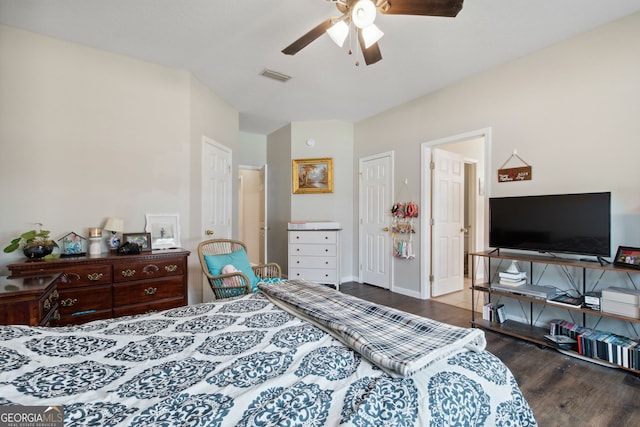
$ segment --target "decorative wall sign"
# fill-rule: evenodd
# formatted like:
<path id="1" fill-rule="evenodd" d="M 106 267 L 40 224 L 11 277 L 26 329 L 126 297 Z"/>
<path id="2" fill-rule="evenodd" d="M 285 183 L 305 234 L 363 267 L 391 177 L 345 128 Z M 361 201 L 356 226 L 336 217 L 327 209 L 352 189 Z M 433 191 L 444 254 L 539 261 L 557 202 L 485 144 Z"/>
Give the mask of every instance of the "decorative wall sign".
<path id="1" fill-rule="evenodd" d="M 524 181 L 532 179 L 532 167 L 519 156 L 518 155 L 516 150 L 514 149 L 512 155 L 508 158 L 497 172 L 498 183 L 505 182 Z M 504 168 L 514 157 L 526 166 L 511 168 Z"/>
<path id="2" fill-rule="evenodd" d="M 502 182 L 523 181 L 532 179 L 531 170 L 532 170 L 531 166 L 526 166 L 522 167 L 501 169 L 498 170 L 498 182 Z"/>

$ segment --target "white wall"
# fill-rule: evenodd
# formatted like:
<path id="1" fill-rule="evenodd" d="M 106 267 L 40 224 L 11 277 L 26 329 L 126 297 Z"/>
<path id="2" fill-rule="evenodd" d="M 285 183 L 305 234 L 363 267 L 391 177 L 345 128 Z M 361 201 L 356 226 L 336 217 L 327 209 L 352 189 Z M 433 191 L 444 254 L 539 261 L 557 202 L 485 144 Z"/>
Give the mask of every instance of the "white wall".
<path id="1" fill-rule="evenodd" d="M 42 222 L 56 239 L 73 230 L 86 236 L 88 227 L 102 227 L 107 216 L 124 218 L 126 232 L 141 232 L 145 226 L 145 213 L 176 213 L 180 215 L 182 246 L 193 251 L 199 238 L 200 211 L 199 166 L 201 135 L 205 134 L 232 147 L 237 143 L 238 113 L 185 71 L 173 69 L 0 25 L 0 201 L 0 241 L 5 245 L 17 234 L 31 228 L 33 222 Z M 200 280 L 196 257 L 191 254 L 189 300 L 196 303 L 200 297 Z M 6 264 L 23 259 L 20 253 L 0 254 L 0 274 L 7 274 Z"/>
<path id="2" fill-rule="evenodd" d="M 596 191 L 612 191 L 612 249 L 620 245 L 640 246 L 640 170 L 637 166 L 640 150 L 638 139 L 640 132 L 640 28 L 640 14 L 636 14 L 601 28 L 532 54 L 433 94 L 416 100 L 355 124 L 354 158 L 358 158 L 394 149 L 396 154 L 396 166 L 410 182 L 419 182 L 420 143 L 484 128 L 492 128 L 492 155 L 487 161 L 491 179 L 487 184 L 487 196 L 497 196 Z M 514 150 L 532 166 L 532 181 L 497 184 L 496 171 Z M 395 285 L 416 292 L 419 284 L 419 273 L 413 268 L 407 276 L 396 269 Z M 398 187 L 403 180 L 396 180 Z"/>
<path id="3" fill-rule="evenodd" d="M 239 144 L 237 152 L 238 164 L 246 166 L 263 166 L 266 162 L 266 150 L 267 136 L 263 135 L 245 132 L 239 132 Z"/>

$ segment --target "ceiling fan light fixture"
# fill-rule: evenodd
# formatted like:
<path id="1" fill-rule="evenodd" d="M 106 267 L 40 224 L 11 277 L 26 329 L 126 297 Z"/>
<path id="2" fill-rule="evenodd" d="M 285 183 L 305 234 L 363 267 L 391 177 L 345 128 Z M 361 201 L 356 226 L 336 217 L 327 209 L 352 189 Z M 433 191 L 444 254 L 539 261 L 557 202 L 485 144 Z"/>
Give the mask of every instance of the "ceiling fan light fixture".
<path id="1" fill-rule="evenodd" d="M 330 27 L 326 32 L 336 44 L 340 47 L 342 47 L 348 35 L 349 31 L 349 27 L 344 20 L 340 20 Z"/>
<path id="2" fill-rule="evenodd" d="M 368 48 L 374 44 L 382 38 L 384 34 L 375 24 L 371 24 L 361 30 L 363 39 L 364 40 L 365 48 Z"/>
<path id="3" fill-rule="evenodd" d="M 360 0 L 353 6 L 352 13 L 352 21 L 358 28 L 362 29 L 372 25 L 375 19 L 376 15 L 376 8 L 374 4 L 371 0 Z"/>

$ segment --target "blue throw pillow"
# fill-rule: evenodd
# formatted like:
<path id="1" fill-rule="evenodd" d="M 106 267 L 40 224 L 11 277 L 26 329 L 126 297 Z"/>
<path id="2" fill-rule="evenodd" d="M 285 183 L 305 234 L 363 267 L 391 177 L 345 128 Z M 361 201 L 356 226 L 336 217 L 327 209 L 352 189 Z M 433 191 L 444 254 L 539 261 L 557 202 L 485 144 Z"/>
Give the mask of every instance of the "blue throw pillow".
<path id="1" fill-rule="evenodd" d="M 252 291 L 255 292 L 259 279 L 255 274 L 251 266 L 247 255 L 244 249 L 237 250 L 238 251 L 222 255 L 204 255 L 205 261 L 210 273 L 215 276 L 220 275 L 223 267 L 230 264 L 247 276 L 251 284 Z"/>

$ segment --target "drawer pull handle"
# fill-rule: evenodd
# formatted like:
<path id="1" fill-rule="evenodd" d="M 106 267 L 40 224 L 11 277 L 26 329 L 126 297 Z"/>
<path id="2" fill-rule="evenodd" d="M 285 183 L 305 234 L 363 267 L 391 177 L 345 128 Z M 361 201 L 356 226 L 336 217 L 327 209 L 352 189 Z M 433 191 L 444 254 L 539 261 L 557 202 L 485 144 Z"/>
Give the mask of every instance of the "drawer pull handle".
<path id="1" fill-rule="evenodd" d="M 92 273 L 87 276 L 90 281 L 95 281 L 99 280 L 103 278 L 103 273 Z"/>
<path id="2" fill-rule="evenodd" d="M 76 298 L 69 298 L 65 299 L 60 302 L 61 306 L 66 307 L 70 307 L 74 305 L 78 302 L 78 299 Z"/>
<path id="3" fill-rule="evenodd" d="M 147 295 L 152 295 L 156 294 L 157 290 L 157 288 L 151 287 L 144 289 L 144 293 Z"/>
<path id="4" fill-rule="evenodd" d="M 122 276 L 125 277 L 131 277 L 136 274 L 136 270 L 126 269 L 128 270 L 125 270 L 121 271 Z"/>
<path id="5" fill-rule="evenodd" d="M 142 274 L 151 275 L 155 274 L 160 270 L 159 267 L 153 264 L 152 264 L 145 266 L 142 271 L 144 273 Z"/>
<path id="6" fill-rule="evenodd" d="M 178 266 L 176 265 L 168 265 L 164 267 L 167 272 L 175 272 L 177 270 Z"/>
<path id="7" fill-rule="evenodd" d="M 61 282 L 66 284 L 71 283 L 75 281 L 79 281 L 81 276 L 75 273 L 64 273 L 61 278 Z"/>

